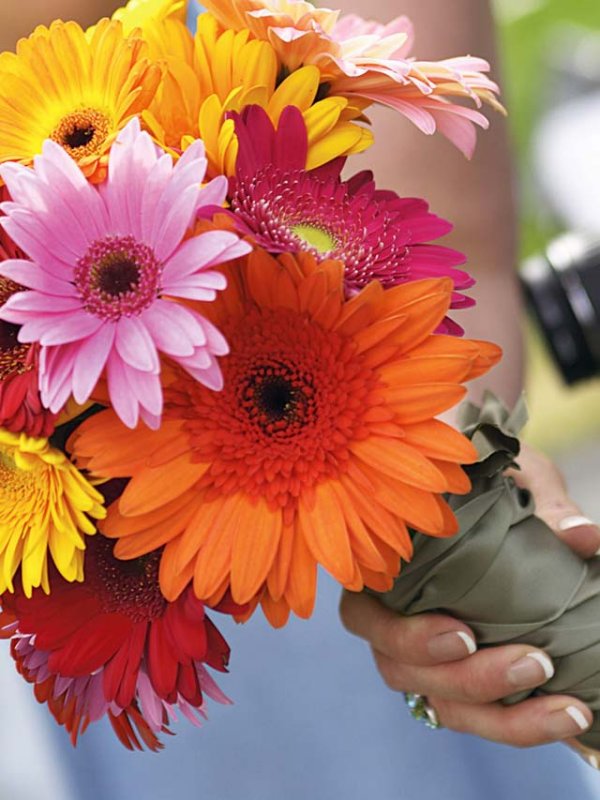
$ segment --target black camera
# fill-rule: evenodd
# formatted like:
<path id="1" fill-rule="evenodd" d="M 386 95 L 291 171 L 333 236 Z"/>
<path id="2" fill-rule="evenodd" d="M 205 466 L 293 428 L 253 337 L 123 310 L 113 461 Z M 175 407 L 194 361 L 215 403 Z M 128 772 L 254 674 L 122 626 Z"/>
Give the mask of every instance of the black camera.
<path id="1" fill-rule="evenodd" d="M 595 239 L 585 234 L 569 232 L 552 241 L 543 255 L 534 256 L 525 262 L 521 271 L 521 277 L 529 304 L 540 324 L 547 343 L 566 382 L 572 384 L 584 379 L 600 375 L 600 239 Z"/>

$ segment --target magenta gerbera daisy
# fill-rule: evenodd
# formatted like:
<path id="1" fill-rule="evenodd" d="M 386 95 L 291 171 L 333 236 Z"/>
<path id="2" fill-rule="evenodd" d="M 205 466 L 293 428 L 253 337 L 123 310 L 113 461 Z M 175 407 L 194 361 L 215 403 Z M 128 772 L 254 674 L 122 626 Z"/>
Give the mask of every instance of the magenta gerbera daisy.
<path id="1" fill-rule="evenodd" d="M 230 183 L 231 210 L 240 231 L 250 236 L 262 247 L 272 253 L 309 251 L 320 261 L 333 258 L 342 260 L 345 265 L 344 277 L 347 294 L 355 294 L 376 278 L 387 288 L 410 280 L 447 276 L 453 279 L 455 290 L 452 300 L 452 309 L 472 305 L 474 301 L 461 292 L 475 283 L 469 274 L 455 268 L 466 260 L 459 251 L 430 242 L 452 231 L 452 224 L 430 212 L 427 202 L 414 198 L 402 198 L 393 192 L 376 189 L 372 173 L 364 170 L 347 181 L 340 180 L 344 159 L 340 158 L 322 167 L 309 171 L 305 169 L 308 142 L 305 122 L 297 109 L 291 106 L 284 109 L 276 129 L 264 109 L 258 106 L 251 106 L 235 117 L 239 148 L 235 174 Z M 446 320 L 446 332 L 458 333 L 462 330 L 452 320 Z"/>
<path id="2" fill-rule="evenodd" d="M 10 259 L 0 264 L 0 273 L 30 290 L 13 294 L 0 309 L 0 320 L 22 326 L 17 337 L 21 343 L 40 343 L 40 385 L 42 401 L 51 411 L 59 411 L 71 395 L 81 404 L 89 399 L 104 371 L 111 404 L 126 426 L 135 427 L 140 416 L 150 427 L 159 427 L 162 408 L 160 352 L 186 369 L 195 379 L 216 390 L 223 385 L 217 357 L 227 352 L 227 343 L 212 324 L 177 300 L 212 300 L 227 282 L 213 267 L 247 253 L 251 247 L 232 232 L 215 230 L 192 236 L 191 226 L 202 205 L 223 203 L 228 182 L 222 176 L 201 187 L 207 164 L 201 140 L 191 145 L 177 164 L 156 146 L 134 118 L 121 133 L 110 150 L 108 178 L 101 186 L 90 185 L 73 159 L 53 141 L 47 140 L 32 169 L 13 163 L 2 165 L 0 172 L 13 200 L 0 206 L 5 215 L 0 224 L 30 259 Z"/>

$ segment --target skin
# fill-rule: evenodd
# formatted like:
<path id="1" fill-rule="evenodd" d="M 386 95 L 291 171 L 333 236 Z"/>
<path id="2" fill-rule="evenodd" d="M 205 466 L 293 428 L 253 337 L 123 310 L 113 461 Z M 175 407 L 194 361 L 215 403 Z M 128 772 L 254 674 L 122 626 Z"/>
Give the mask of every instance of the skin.
<path id="1" fill-rule="evenodd" d="M 455 230 L 446 243 L 466 252 L 479 282 L 473 293 L 479 302 L 475 310 L 461 312 L 460 319 L 470 337 L 487 338 L 502 344 L 506 356 L 498 368 L 472 389 L 475 399 L 483 383 L 510 404 L 522 389 L 523 348 L 520 324 L 505 324 L 520 318 L 521 304 L 514 266 L 517 260 L 515 207 L 506 121 L 494 114 L 491 130 L 480 136 L 477 152 L 471 164 L 439 135 L 428 139 L 391 111 L 377 109 L 370 113 L 377 133 L 377 144 L 367 155 L 354 161 L 353 168 L 374 167 L 381 187 L 394 188 L 404 196 L 426 196 L 434 211 L 454 222 Z M 404 619 L 387 610 L 370 597 L 345 592 L 341 606 L 341 617 L 348 630 L 369 642 L 380 673 L 390 688 L 399 691 L 415 691 L 427 695 L 444 726 L 517 746 L 527 746 L 567 738 L 581 731 L 563 709 L 575 706 L 591 723 L 591 712 L 580 701 L 561 696 L 532 699 L 508 709 L 496 702 L 516 688 L 507 679 L 507 670 L 521 658 L 537 650 L 523 645 L 492 648 L 468 656 L 465 643 L 455 636 L 453 657 L 433 655 L 428 646 L 436 635 L 460 631 L 473 637 L 467 626 L 450 617 L 433 614 Z M 420 57 L 432 59 L 474 52 L 497 64 L 490 7 L 486 0 L 453 0 L 452 4 L 433 0 L 403 0 L 400 10 L 414 21 L 418 34 L 415 52 Z M 565 533 L 559 530 L 562 519 L 582 514 L 569 497 L 562 476 L 549 459 L 528 447 L 524 449 L 517 481 L 535 494 L 539 515 L 575 550 L 587 558 L 600 549 L 600 529 L 594 525 L 580 525 Z M 16 39 L 54 18 L 75 19 L 86 26 L 120 5 L 119 0 L 28 0 L 4 0 L 0 5 L 0 50 L 13 49 Z M 343 10 L 386 21 L 399 13 L 393 0 L 338 0 Z M 534 687 L 545 681 L 541 667 Z"/>
<path id="2" fill-rule="evenodd" d="M 510 404 L 521 393 L 523 380 L 523 345 L 521 324 L 521 301 L 515 268 L 517 258 L 515 193 L 506 120 L 491 111 L 491 130 L 481 132 L 473 161 L 469 162 L 440 135 L 427 138 L 391 111 L 378 109 L 371 113 L 377 142 L 362 160 L 374 170 L 380 187 L 396 189 L 401 195 L 426 197 L 434 211 L 454 222 L 455 231 L 444 241 L 468 254 L 470 266 L 478 282 L 473 292 L 478 306 L 459 314 L 468 336 L 493 340 L 504 347 L 504 359 L 495 370 L 472 387 L 470 396 L 476 400 L 483 388 L 489 388 Z M 515 691 L 507 676 L 512 665 L 537 649 L 523 645 L 488 648 L 471 655 L 455 636 L 455 654 L 434 657 L 427 647 L 437 634 L 460 631 L 475 638 L 467 626 L 450 617 L 435 614 L 404 618 L 386 609 L 370 597 L 345 592 L 342 599 L 340 613 L 347 630 L 369 642 L 378 669 L 387 685 L 395 691 L 411 691 L 426 695 L 445 727 L 516 746 L 529 746 L 566 739 L 582 731 L 563 709 L 574 705 L 590 723 L 593 715 L 582 702 L 563 696 L 530 699 L 516 706 L 505 707 L 496 702 Z M 401 12 L 413 21 L 417 34 L 414 53 L 418 58 L 434 59 L 469 53 L 486 58 L 492 65 L 492 75 L 499 79 L 491 9 L 487 0 L 453 0 L 452 4 L 431 0 L 404 0 L 400 6 L 390 0 L 339 0 L 344 12 L 388 22 Z M 539 516 L 574 550 L 584 557 L 592 557 L 600 547 L 600 529 L 595 525 L 579 525 L 563 533 L 560 522 L 583 514 L 570 497 L 560 472 L 547 457 L 526 445 L 519 460 L 523 471 L 513 474 L 517 482 L 533 492 Z M 540 664 L 535 677 L 527 685 L 532 688 L 546 681 Z"/>
<path id="3" fill-rule="evenodd" d="M 38 24 L 49 24 L 53 19 L 75 20 L 84 26 L 91 25 L 100 18 L 112 14 L 115 9 L 122 4 L 119 0 L 55 0 L 29 0 L 25 4 L 20 0 L 4 0 L 0 5 L 0 51 L 13 49 L 16 42 L 20 37 L 29 35 Z"/>

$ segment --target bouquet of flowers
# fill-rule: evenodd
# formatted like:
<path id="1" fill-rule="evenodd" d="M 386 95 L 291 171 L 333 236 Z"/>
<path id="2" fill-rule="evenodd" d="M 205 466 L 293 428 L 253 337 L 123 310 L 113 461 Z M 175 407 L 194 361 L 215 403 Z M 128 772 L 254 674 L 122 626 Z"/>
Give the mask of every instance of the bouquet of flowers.
<path id="1" fill-rule="evenodd" d="M 371 172 L 342 175 L 347 160 L 373 142 L 365 113 L 372 104 L 389 105 L 429 135 L 438 130 L 469 156 L 475 144 L 475 126 L 487 127 L 482 103 L 501 109 L 484 60 L 468 57 L 430 63 L 411 57 L 412 26 L 403 16 L 385 26 L 317 7 L 303 0 L 207 0 L 194 36 L 184 25 L 182 0 L 133 0 L 86 31 L 71 21 L 40 27 L 0 59 L 0 625 L 18 669 L 74 741 L 88 724 L 107 715 L 124 746 L 157 749 L 177 710 L 197 724 L 205 714 L 205 697 L 228 703 L 208 670 L 226 671 L 230 650 L 213 621 L 215 611 L 246 621 L 259 606 L 274 626 L 283 626 L 291 612 L 307 619 L 313 608 L 319 564 L 348 589 L 387 592 L 414 549 L 414 530 L 424 537 L 447 538 L 459 531 L 451 500 L 472 487 L 463 465 L 478 461 L 471 439 L 436 418 L 465 395 L 464 384 L 486 372 L 500 357 L 496 345 L 464 338 L 453 313 L 471 304 L 463 255 L 436 242 L 452 228 L 423 201 L 376 188 Z"/>

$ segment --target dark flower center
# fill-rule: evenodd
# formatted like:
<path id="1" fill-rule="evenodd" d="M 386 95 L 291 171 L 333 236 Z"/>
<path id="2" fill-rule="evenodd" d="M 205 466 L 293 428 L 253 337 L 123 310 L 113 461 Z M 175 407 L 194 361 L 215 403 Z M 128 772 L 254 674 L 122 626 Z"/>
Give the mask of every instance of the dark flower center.
<path id="1" fill-rule="evenodd" d="M 52 139 L 62 146 L 73 158 L 79 159 L 96 154 L 100 151 L 110 131 L 109 119 L 103 113 L 91 108 L 85 108 L 76 111 L 64 117 L 50 135 Z"/>
<path id="2" fill-rule="evenodd" d="M 276 375 L 275 377 L 265 380 L 261 385 L 256 387 L 255 391 L 255 395 L 258 406 L 261 407 L 267 416 L 274 420 L 279 420 L 289 415 L 293 410 L 294 404 L 295 392 L 291 385 L 286 379 Z"/>
<path id="3" fill-rule="evenodd" d="M 274 360 L 268 363 L 253 366 L 241 392 L 241 404 L 249 419 L 267 434 L 288 434 L 301 428 L 313 418 L 315 410 L 309 398 L 312 394 L 309 377 L 300 373 L 293 366 Z"/>
<path id="4" fill-rule="evenodd" d="M 90 247 L 84 257 L 78 261 L 74 274 L 74 283 L 79 292 L 86 311 L 107 320 L 115 321 L 124 316 L 138 316 L 155 301 L 160 292 L 160 279 L 162 267 L 151 248 L 144 244 L 136 241 L 132 236 L 109 236 L 102 240 L 95 241 Z"/>
<path id="5" fill-rule="evenodd" d="M 101 291 L 112 297 L 118 297 L 134 289 L 139 284 L 139 269 L 135 262 L 130 259 L 118 257 L 113 260 L 109 258 L 106 263 L 97 265 L 97 288 Z"/>
<path id="6" fill-rule="evenodd" d="M 160 591 L 158 577 L 160 550 L 138 558 L 124 561 L 116 558 L 113 554 L 114 542 L 97 533 L 87 544 L 85 558 L 85 567 L 86 581 L 93 592 L 99 597 L 105 613 L 121 613 L 136 622 L 153 620 L 162 615 L 166 607 L 166 602 Z"/>
<path id="7" fill-rule="evenodd" d="M 64 143 L 71 148 L 75 148 L 86 147 L 93 138 L 95 134 L 95 130 L 92 126 L 82 127 L 73 126 L 75 127 L 64 135 Z"/>
<path id="8" fill-rule="evenodd" d="M 11 351 L 20 345 L 17 338 L 20 326 L 0 320 L 0 351 Z"/>

